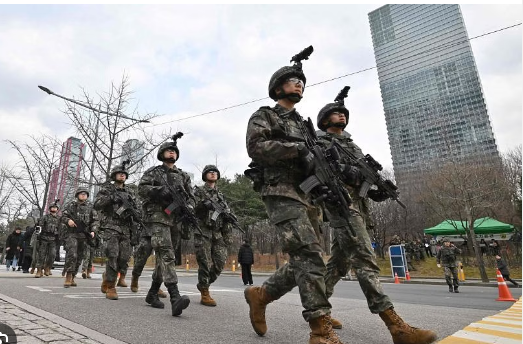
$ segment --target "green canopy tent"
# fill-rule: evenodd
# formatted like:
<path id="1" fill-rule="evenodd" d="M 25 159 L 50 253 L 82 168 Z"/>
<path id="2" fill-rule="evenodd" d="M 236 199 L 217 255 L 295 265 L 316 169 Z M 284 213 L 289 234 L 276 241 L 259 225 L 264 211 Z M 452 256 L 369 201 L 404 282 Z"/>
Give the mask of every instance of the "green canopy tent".
<path id="1" fill-rule="evenodd" d="M 474 221 L 474 226 L 475 234 L 479 237 L 492 237 L 495 235 L 498 237 L 505 238 L 507 233 L 512 233 L 514 230 L 514 226 L 509 224 L 504 223 L 488 217 L 481 218 Z M 424 233 L 433 236 L 458 236 L 467 234 L 465 228 L 468 228 L 468 221 L 460 221 L 446 220 L 433 227 L 424 230 Z"/>

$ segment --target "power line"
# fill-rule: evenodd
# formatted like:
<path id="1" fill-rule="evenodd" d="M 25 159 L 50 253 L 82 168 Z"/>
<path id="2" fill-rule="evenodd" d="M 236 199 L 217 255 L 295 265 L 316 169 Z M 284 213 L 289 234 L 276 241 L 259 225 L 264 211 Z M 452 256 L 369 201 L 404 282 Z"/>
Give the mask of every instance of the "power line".
<path id="1" fill-rule="evenodd" d="M 380 65 L 380 67 L 385 67 L 419 55 L 424 55 L 430 52 L 434 53 L 440 50 L 464 43 L 475 39 L 483 37 L 509 29 L 519 26 L 523 23 L 519 23 L 492 31 L 468 39 L 447 43 L 419 53 L 418 54 L 414 54 L 404 58 Z M 211 114 L 257 102 L 262 100 L 269 99 L 268 97 L 261 98 L 233 105 L 202 113 L 164 122 L 150 125 L 145 128 L 147 128 L 181 121 Z M 308 88 L 350 76 L 369 71 L 378 67 L 374 66 L 353 72 L 307 85 Z"/>

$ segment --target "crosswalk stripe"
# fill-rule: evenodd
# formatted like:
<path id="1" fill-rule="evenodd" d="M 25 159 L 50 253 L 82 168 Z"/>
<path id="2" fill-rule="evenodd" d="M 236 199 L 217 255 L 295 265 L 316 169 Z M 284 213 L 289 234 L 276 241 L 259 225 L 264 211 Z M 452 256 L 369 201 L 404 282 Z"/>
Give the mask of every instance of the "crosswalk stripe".
<path id="1" fill-rule="evenodd" d="M 521 329 L 521 324 L 519 323 L 513 323 L 515 324 L 504 322 L 500 322 L 485 320 L 488 318 L 484 318 L 484 320 L 479 321 L 476 323 L 483 324 L 497 326 L 503 328 L 512 328 Z"/>
<path id="2" fill-rule="evenodd" d="M 501 330 L 503 331 L 486 328 L 488 327 L 479 326 L 476 324 L 472 324 L 475 326 L 470 326 L 470 325 L 464 328 L 464 331 L 477 333 L 494 336 L 503 338 L 518 339 L 521 341 L 522 335 L 521 336 L 521 331 L 518 333 L 509 332 L 508 330 Z"/>

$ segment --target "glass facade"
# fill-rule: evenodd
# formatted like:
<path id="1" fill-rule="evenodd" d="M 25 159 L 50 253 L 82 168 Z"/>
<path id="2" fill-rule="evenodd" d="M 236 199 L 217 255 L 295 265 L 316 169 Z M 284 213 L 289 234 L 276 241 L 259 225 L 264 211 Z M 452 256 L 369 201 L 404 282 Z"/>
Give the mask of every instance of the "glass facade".
<path id="1" fill-rule="evenodd" d="M 417 175 L 440 164 L 450 157 L 460 160 L 482 157 L 499 157 L 498 151 L 490 122 L 480 81 L 459 5 L 387 5 L 369 13 L 369 19 L 393 163 L 395 177 L 400 190 L 404 190 L 415 181 Z"/>

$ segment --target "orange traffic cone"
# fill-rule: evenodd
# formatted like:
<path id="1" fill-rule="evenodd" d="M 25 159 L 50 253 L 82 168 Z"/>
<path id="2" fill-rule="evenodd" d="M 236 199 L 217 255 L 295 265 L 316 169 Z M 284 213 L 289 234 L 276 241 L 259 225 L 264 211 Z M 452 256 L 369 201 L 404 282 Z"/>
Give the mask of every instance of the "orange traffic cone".
<path id="1" fill-rule="evenodd" d="M 91 272 L 92 273 L 96 272 L 95 271 L 94 265 L 93 267 L 92 265 Z"/>
<path id="2" fill-rule="evenodd" d="M 406 280 L 409 281 L 411 280 L 410 276 L 409 271 L 406 271 Z"/>
<path id="3" fill-rule="evenodd" d="M 395 276 L 394 283 L 396 284 L 400 284 L 400 282 L 397 274 L 395 271 Z"/>
<path id="4" fill-rule="evenodd" d="M 497 280 L 498 284 L 499 296 L 496 301 L 516 301 L 512 296 L 505 282 L 501 273 L 498 268 L 497 273 Z"/>

